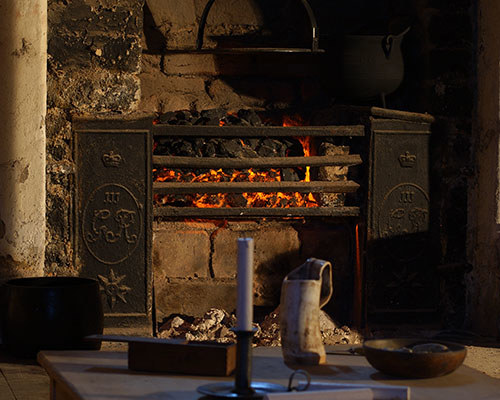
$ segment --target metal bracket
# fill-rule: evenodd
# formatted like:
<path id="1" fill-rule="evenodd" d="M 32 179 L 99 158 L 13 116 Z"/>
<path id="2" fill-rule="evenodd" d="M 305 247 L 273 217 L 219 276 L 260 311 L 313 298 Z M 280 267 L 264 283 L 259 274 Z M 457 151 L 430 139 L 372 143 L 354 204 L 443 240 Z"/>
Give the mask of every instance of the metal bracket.
<path id="1" fill-rule="evenodd" d="M 321 53 L 325 51 L 319 48 L 319 30 L 315 15 L 308 1 L 306 0 L 300 0 L 305 8 L 307 12 L 310 21 L 312 32 L 312 43 L 310 53 Z M 203 11 L 198 29 L 198 32 L 196 44 L 196 51 L 202 51 L 205 27 L 208 15 L 215 1 L 216 0 L 208 0 Z M 280 48 L 259 48 L 258 51 L 265 52 L 304 52 L 308 49 Z M 258 49 L 248 48 L 233 49 L 239 52 L 254 52 Z M 226 52 L 231 49 L 225 49 Z"/>

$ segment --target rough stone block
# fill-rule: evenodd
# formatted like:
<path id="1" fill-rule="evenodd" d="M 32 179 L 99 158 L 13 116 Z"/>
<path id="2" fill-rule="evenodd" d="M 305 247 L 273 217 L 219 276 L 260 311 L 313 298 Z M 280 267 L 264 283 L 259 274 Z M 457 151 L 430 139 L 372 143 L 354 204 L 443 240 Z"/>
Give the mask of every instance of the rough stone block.
<path id="1" fill-rule="evenodd" d="M 203 277 L 209 277 L 210 243 L 209 234 L 203 230 L 193 229 L 186 225 L 173 224 L 175 225 L 165 229 L 155 230 L 153 242 L 153 266 L 155 279 L 174 278 Z"/>
<path id="2" fill-rule="evenodd" d="M 217 308 L 232 312 L 236 307 L 236 280 L 195 279 L 197 280 L 176 280 L 162 281 L 154 280 L 157 320 L 159 321 L 173 313 L 179 313 L 194 316 L 201 316 L 211 308 Z"/>
<path id="3" fill-rule="evenodd" d="M 325 181 L 343 181 L 347 180 L 348 167 L 341 167 L 331 166 L 329 167 L 319 167 L 318 172 L 318 180 Z M 345 195 L 341 193 L 322 193 L 318 195 L 323 206 L 343 206 L 345 201 Z M 338 146 L 325 142 L 320 147 L 319 154 L 328 156 L 335 155 L 345 155 L 349 154 L 349 146 Z"/>
<path id="4" fill-rule="evenodd" d="M 203 0 L 147 0 L 148 7 L 159 30 L 165 37 L 170 46 L 177 47 L 194 47 L 199 19 L 207 2 Z M 208 15 L 207 23 L 205 31 L 207 44 L 210 45 L 210 35 L 225 36 L 247 33 L 256 29 L 263 24 L 263 19 L 258 5 L 252 0 L 244 1 L 234 0 L 219 2 L 215 2 Z"/>
<path id="5" fill-rule="evenodd" d="M 72 134 L 71 129 L 71 124 L 69 120 L 65 111 L 61 109 L 55 108 L 48 108 L 46 116 L 46 132 L 48 140 L 59 139 L 59 138 L 67 140 L 70 139 Z"/>
<path id="6" fill-rule="evenodd" d="M 65 32 L 71 33 L 76 36 L 84 35 L 90 31 L 113 32 L 116 34 L 124 34 L 140 36 L 142 29 L 142 10 L 144 1 L 128 0 L 72 0 L 71 2 L 49 1 L 48 10 L 49 32 L 49 37 L 54 34 Z"/>
<path id="7" fill-rule="evenodd" d="M 88 113 L 120 112 L 125 113 L 135 111 L 140 98 L 140 85 L 139 78 L 134 74 L 113 72 L 97 68 L 90 69 L 69 69 L 63 72 L 48 74 L 48 107 L 58 107 Z"/>
<path id="8" fill-rule="evenodd" d="M 207 92 L 214 103 L 223 107 L 231 109 L 235 109 L 244 108 L 245 106 L 252 107 L 261 107 L 265 104 L 265 100 L 269 92 L 262 86 L 256 86 L 255 82 L 251 83 L 236 77 L 231 80 L 229 79 L 216 79 L 207 83 Z"/>
<path id="9" fill-rule="evenodd" d="M 179 1 L 177 0 L 145 0 L 152 14 L 155 22 L 157 26 L 162 26 L 166 24 L 176 24 L 185 25 L 194 24 L 196 20 L 195 0 L 189 0 Z"/>
<path id="10" fill-rule="evenodd" d="M 114 37 L 114 35 L 90 34 L 85 37 L 76 37 L 65 35 L 56 36 L 49 39 L 48 44 L 48 51 L 52 62 L 56 64 L 58 69 L 68 66 L 72 66 L 89 67 L 93 65 L 98 65 L 104 69 L 132 72 L 138 72 L 140 68 L 140 64 L 142 49 L 139 36 Z"/>
<path id="11" fill-rule="evenodd" d="M 49 28 L 48 33 L 48 52 L 50 64 L 58 69 L 71 66 L 86 67 L 98 66 L 115 71 L 134 72 L 139 72 L 142 49 L 141 43 L 142 27 L 142 1 L 135 2 L 112 0 L 75 0 L 71 2 L 49 2 L 48 13 Z"/>
<path id="12" fill-rule="evenodd" d="M 189 54 L 170 54 L 165 56 L 163 72 L 167 75 L 179 76 L 180 75 L 215 75 L 218 73 L 215 56 L 209 54 L 205 55 L 201 55 L 194 57 Z"/>
<path id="13" fill-rule="evenodd" d="M 54 165 L 59 164 L 67 164 L 72 158 L 72 153 L 69 141 L 72 135 L 71 128 L 71 124 L 64 110 L 51 108 L 47 109 L 46 122 L 47 148 L 47 172 L 54 172 Z"/>
<path id="14" fill-rule="evenodd" d="M 255 252 L 254 263 L 255 305 L 266 306 L 276 306 L 279 302 L 280 288 L 284 276 L 291 270 L 299 265 L 297 261 L 300 245 L 297 232 L 291 224 L 247 224 L 234 223 L 229 225 L 228 229 L 221 230 L 214 238 L 212 264 L 215 277 L 235 277 L 237 266 L 237 239 L 241 237 L 254 237 Z"/>
<path id="15" fill-rule="evenodd" d="M 198 105 L 209 105 L 213 103 L 205 89 L 205 79 L 197 77 L 168 77 L 163 74 L 159 74 L 153 69 L 148 68 L 140 74 L 142 99 L 141 97 L 140 109 L 147 112 L 162 112 L 173 111 L 196 108 L 201 109 Z M 216 108 L 214 107 L 205 107 L 208 108 Z"/>

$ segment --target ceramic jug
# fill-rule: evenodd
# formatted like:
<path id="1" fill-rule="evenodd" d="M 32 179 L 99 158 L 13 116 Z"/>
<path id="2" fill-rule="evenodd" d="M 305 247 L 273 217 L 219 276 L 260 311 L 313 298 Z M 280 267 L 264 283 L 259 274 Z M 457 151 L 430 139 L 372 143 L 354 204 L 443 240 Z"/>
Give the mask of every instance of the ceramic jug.
<path id="1" fill-rule="evenodd" d="M 280 327 L 282 350 L 285 363 L 293 364 L 314 365 L 326 362 L 326 355 L 321 336 L 319 320 L 320 310 L 329 300 L 332 294 L 332 267 L 330 262 L 313 258 L 309 258 L 305 263 L 288 274 L 285 278 L 282 285 L 280 307 Z"/>

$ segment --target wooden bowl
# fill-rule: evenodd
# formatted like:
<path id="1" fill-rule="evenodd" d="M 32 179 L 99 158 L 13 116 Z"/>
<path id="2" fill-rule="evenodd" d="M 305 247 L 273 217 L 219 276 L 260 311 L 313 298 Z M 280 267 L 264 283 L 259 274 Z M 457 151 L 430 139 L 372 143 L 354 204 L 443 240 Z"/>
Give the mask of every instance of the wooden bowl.
<path id="1" fill-rule="evenodd" d="M 369 363 L 378 370 L 388 375 L 407 378 L 429 378 L 441 376 L 450 373 L 459 367 L 464 361 L 466 354 L 466 348 L 459 344 L 437 340 L 429 339 L 395 338 L 397 339 L 377 339 L 365 341 L 363 345 L 364 353 Z M 444 351 L 436 352 L 413 352 L 405 351 L 404 348 L 411 348 L 416 345 L 429 343 L 445 345 L 448 348 Z"/>

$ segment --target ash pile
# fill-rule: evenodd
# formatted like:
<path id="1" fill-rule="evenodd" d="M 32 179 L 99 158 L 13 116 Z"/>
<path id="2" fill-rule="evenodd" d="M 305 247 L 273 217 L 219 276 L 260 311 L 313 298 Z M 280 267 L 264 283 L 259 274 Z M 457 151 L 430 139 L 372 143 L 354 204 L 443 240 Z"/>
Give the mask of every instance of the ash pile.
<path id="1" fill-rule="evenodd" d="M 218 309 L 211 309 L 201 317 L 196 317 L 181 315 L 172 315 L 160 326 L 158 336 L 161 338 L 172 338 L 185 339 L 191 341 L 213 341 L 221 343 L 231 343 L 236 341 L 236 337 L 231 328 L 236 326 L 236 318 L 234 314 L 230 314 L 224 310 Z M 362 343 L 363 338 L 360 333 L 346 326 L 338 327 L 334 322 L 325 312 L 320 311 L 320 327 L 324 345 L 349 344 L 358 344 Z M 280 346 L 279 315 L 279 308 L 268 314 L 260 323 L 254 323 L 254 327 L 257 331 L 252 342 L 254 346 Z"/>

